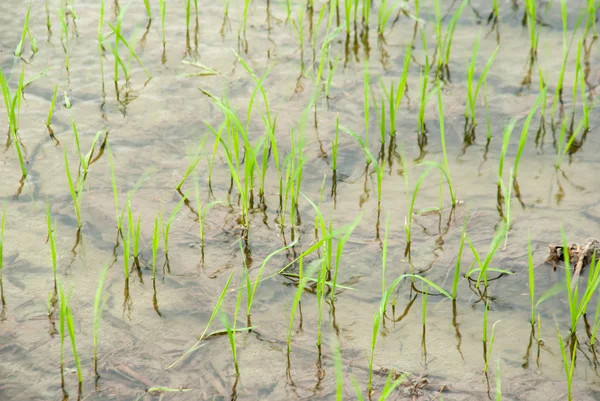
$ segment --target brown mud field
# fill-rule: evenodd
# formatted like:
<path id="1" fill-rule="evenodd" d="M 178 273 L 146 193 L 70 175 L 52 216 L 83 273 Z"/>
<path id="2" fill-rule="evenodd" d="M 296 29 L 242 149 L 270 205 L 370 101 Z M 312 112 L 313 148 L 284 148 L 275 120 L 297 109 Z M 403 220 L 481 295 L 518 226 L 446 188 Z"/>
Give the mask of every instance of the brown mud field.
<path id="1" fill-rule="evenodd" d="M 593 1 L 524 1 L 470 2 L 313 1 L 303 2 L 172 0 L 104 0 L 0 1 L 0 60 L 3 100 L 0 104 L 0 127 L 7 130 L 0 162 L 0 194 L 5 225 L 1 231 L 0 400 L 299 400 L 303 399 L 478 400 L 595 400 L 600 398 L 597 340 L 600 269 L 593 252 L 576 275 L 557 251 L 563 241 L 582 245 L 600 235 L 600 115 L 595 111 L 600 62 Z M 550 251 L 557 253 L 555 263 L 546 263 Z"/>

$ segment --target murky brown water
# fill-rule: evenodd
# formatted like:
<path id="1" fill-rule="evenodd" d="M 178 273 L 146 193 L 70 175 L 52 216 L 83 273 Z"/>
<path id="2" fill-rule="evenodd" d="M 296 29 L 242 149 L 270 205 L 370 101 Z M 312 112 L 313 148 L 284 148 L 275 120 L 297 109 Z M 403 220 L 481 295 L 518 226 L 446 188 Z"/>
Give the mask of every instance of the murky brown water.
<path id="1" fill-rule="evenodd" d="M 374 24 L 367 42 L 342 33 L 332 42 L 331 58 L 341 60 L 332 83 L 329 103 L 318 101 L 318 129 L 314 129 L 312 112 L 305 130 L 303 193 L 316 202 L 326 175 L 322 214 L 338 228 L 352 222 L 360 212 L 364 214 L 344 251 L 338 281 L 354 289 L 341 291 L 324 312 L 322 378 L 316 366 L 317 310 L 314 294 L 303 295 L 301 323 L 295 322 L 290 366 L 286 357 L 286 332 L 296 287 L 289 279 L 277 275 L 259 285 L 251 318 L 257 332 L 237 334 L 241 377 L 236 381 L 227 337 L 210 338 L 197 352 L 172 369 L 166 370 L 201 334 L 232 268 L 237 271 L 232 287 L 239 288 L 244 255 L 239 251 L 238 207 L 216 206 L 207 213 L 204 261 L 201 265 L 199 225 L 193 212 L 184 206 L 173 224 L 170 242 L 170 273 L 160 274 L 155 286 L 159 315 L 153 306 L 154 291 L 150 277 L 152 225 L 156 213 L 164 208 L 167 217 L 181 198 L 175 189 L 207 131 L 205 123 L 220 124 L 223 115 L 197 87 L 219 96 L 227 95 L 243 122 L 254 84 L 231 50 L 238 51 L 258 76 L 270 68 L 264 84 L 273 113 L 277 113 L 277 143 L 281 153 L 289 154 L 291 137 L 314 91 L 315 67 L 309 30 L 311 15 L 304 16 L 306 38 L 301 52 L 293 25 L 285 22 L 285 4 L 253 2 L 248 12 L 247 49 L 237 46 L 243 3 L 232 3 L 221 35 L 224 5 L 200 0 L 199 33 L 190 32 L 190 52 L 186 51 L 185 9 L 183 1 L 167 2 L 165 63 L 161 44 L 158 2 L 151 2 L 155 18 L 142 45 L 147 19 L 142 0 L 128 6 L 122 28 L 153 77 L 148 83 L 142 69 L 131 59 L 131 82 L 119 81 L 118 95 L 112 80 L 113 57 L 105 53 L 105 90 L 103 96 L 96 39 L 99 8 L 98 1 L 76 1 L 77 36 L 70 25 L 70 70 L 66 75 L 56 1 L 50 2 L 52 34 L 47 33 L 45 8 L 38 1 L 32 8 L 29 26 L 41 50 L 33 57 L 28 44 L 21 60 L 12 56 L 21 34 L 27 4 L 14 0 L 0 2 L 0 67 L 15 86 L 23 64 L 26 78 L 51 67 L 47 74 L 26 88 L 20 116 L 20 135 L 27 152 L 29 174 L 18 198 L 20 170 L 14 144 L 2 153 L 0 193 L 7 207 L 3 274 L 6 305 L 0 323 L 0 400 L 62 399 L 59 364 L 60 336 L 51 335 L 46 304 L 53 285 L 45 217 L 46 200 L 57 223 L 60 280 L 71 295 L 77 343 L 84 371 L 83 399 L 160 399 L 143 392 L 150 387 L 190 388 L 188 392 L 162 395 L 164 399 L 335 399 L 335 372 L 331 358 L 334 339 L 341 344 L 345 398 L 354 399 L 353 376 L 365 392 L 373 316 L 381 296 L 381 250 L 377 235 L 377 197 L 374 173 L 365 181 L 363 152 L 352 138 L 341 132 L 336 203 L 331 196 L 331 144 L 335 134 L 335 120 L 357 132 L 363 132 L 363 63 L 368 53 L 372 87 L 379 103 L 382 95 L 378 80 L 398 82 L 415 23 L 404 15 L 386 30 L 385 43 L 378 41 Z M 503 400 L 566 399 L 566 384 L 553 316 L 566 336 L 569 319 L 565 293 L 540 305 L 542 350 L 530 342 L 527 242 L 529 232 L 534 252 L 538 296 L 563 278 L 563 272 L 544 264 L 548 244 L 559 241 L 561 223 L 570 240 L 580 242 L 599 235 L 598 113 L 590 112 L 590 129 L 583 146 L 555 171 L 556 146 L 550 122 L 545 125 L 546 135 L 538 144 L 533 140 L 540 124 L 539 112 L 534 118 L 519 170 L 520 201 L 513 197 L 509 241 L 494 258 L 493 265 L 516 273 L 490 282 L 489 330 L 497 320 L 488 380 L 494 397 L 496 366 L 499 360 Z M 485 110 L 478 102 L 476 140 L 468 147 L 463 139 L 467 68 L 476 36 L 482 35 L 478 71 L 496 48 L 496 34 L 467 6 L 456 29 L 450 64 L 451 81 L 444 86 L 446 137 L 452 180 L 461 204 L 448 224 L 449 197 L 444 191 L 441 231 L 437 215 L 415 216 L 412 250 L 414 269 L 449 290 L 464 217 L 469 215 L 468 234 L 481 254 L 485 254 L 500 218 L 497 210 L 496 179 L 504 124 L 512 117 L 519 118 L 508 151 L 504 178 L 513 164 L 524 119 L 538 94 L 538 67 L 548 76 L 549 93 L 553 95 L 561 64 L 562 33 L 559 4 L 554 4 L 544 20 L 531 87 L 520 87 L 527 70 L 529 42 L 526 28 L 520 26 L 524 8 L 502 3 L 499 26 L 500 50 L 487 77 L 492 139 L 486 149 Z M 430 295 L 427 314 L 426 351 L 423 355 L 420 296 L 400 323 L 387 322 L 377 342 L 375 366 L 426 376 L 430 383 L 419 399 L 433 399 L 444 385 L 443 400 L 478 400 L 488 398 L 482 341 L 483 305 L 464 279 L 454 313 L 452 302 Z M 77 164 L 70 118 L 74 118 L 86 153 L 97 130 L 107 130 L 114 159 L 121 206 L 139 178 L 147 177 L 131 199 L 134 215 L 142 215 L 142 283 L 134 272 L 129 283 L 130 299 L 125 305 L 122 248 L 116 248 L 117 262 L 109 269 L 105 291 L 108 297 L 99 333 L 99 379 L 95 387 L 92 369 L 93 300 L 101 267 L 114 261 L 116 228 L 110 169 L 106 154 L 91 167 L 82 199 L 82 242 L 72 253 L 77 225 L 64 170 L 63 145 L 68 149 L 72 172 Z M 402 148 L 409 168 L 409 197 L 423 168 L 415 159 L 442 161 L 435 96 L 427 107 L 428 144 L 421 150 L 416 139 L 420 66 L 426 57 L 418 36 L 409 77 L 410 106 L 404 101 L 398 119 L 397 149 Z M 381 236 L 386 216 L 390 219 L 387 283 L 410 270 L 405 250 L 404 220 L 409 206 L 398 156 L 389 157 L 389 141 L 384 149 L 388 163 L 382 189 Z M 277 226 L 278 182 L 271 159 L 266 184 L 266 210 L 253 212 L 248 239 L 254 278 L 264 257 L 285 243 Z M 596 356 L 582 325 L 574 385 L 574 400 L 596 400 L 600 390 Z M 314 242 L 314 213 L 309 203 L 301 200 L 298 254 Z M 223 153 L 219 153 L 213 174 L 213 197 L 226 202 L 230 179 Z M 439 206 L 439 180 L 433 174 L 422 186 L 417 203 L 418 209 Z M 249 128 L 252 141 L 264 135 L 262 99 L 256 101 Z M 588 91 L 600 82 L 597 42 L 590 45 Z M 196 169 L 203 205 L 213 200 L 208 190 L 208 164 L 204 158 Z M 60 88 L 52 125 L 59 147 L 48 137 L 45 122 L 55 84 Z M 565 108 L 570 111 L 575 67 L 574 49 L 565 76 Z M 66 389 L 75 398 L 78 384 L 68 343 Z M 396 318 L 401 315 L 414 294 L 405 283 L 399 289 Z M 292 252 L 273 257 L 263 275 L 273 274 L 289 262 Z M 181 61 L 197 61 L 219 72 L 218 76 L 185 77 L 200 70 Z M 371 108 L 371 151 L 379 152 L 379 129 L 376 112 Z M 583 2 L 569 3 L 570 27 L 574 26 Z M 430 56 L 435 46 L 434 23 L 425 25 Z M 434 21 L 432 4 L 424 4 L 420 15 L 425 21 Z M 487 2 L 473 2 L 473 8 L 486 18 L 490 10 Z M 233 314 L 236 297 L 230 293 L 222 308 Z M 115 20 L 115 4 L 107 3 L 106 21 Z M 194 199 L 192 177 L 183 190 Z M 463 270 L 474 260 L 465 248 Z M 63 91 L 68 94 L 73 108 L 64 108 Z M 317 4 L 311 22 L 316 24 L 322 3 Z M 403 392 L 395 392 L 391 399 L 411 399 Z M 385 383 L 385 376 L 375 375 L 377 389 Z M 306 7 L 293 3 L 294 18 Z M 204 152 L 212 150 L 213 138 L 208 137 Z M 317 41 L 319 48 L 325 33 L 321 28 Z M 3 108 L 0 126 L 8 126 Z"/>

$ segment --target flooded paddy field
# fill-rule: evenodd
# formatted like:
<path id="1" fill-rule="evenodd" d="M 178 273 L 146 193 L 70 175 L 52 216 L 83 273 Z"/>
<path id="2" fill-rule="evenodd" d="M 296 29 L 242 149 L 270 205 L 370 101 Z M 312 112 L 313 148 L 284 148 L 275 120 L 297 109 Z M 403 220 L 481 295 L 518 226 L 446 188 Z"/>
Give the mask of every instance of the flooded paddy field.
<path id="1" fill-rule="evenodd" d="M 595 255 L 600 235 L 600 130 L 596 104 L 600 73 L 596 20 L 598 4 L 592 1 L 323 1 L 304 2 L 172 0 L 55 0 L 28 2 L 0 1 L 0 125 L 6 132 L 0 163 L 0 290 L 0 400 L 230 400 L 333 399 L 420 400 L 596 400 L 599 396 L 598 347 L 600 266 Z"/>

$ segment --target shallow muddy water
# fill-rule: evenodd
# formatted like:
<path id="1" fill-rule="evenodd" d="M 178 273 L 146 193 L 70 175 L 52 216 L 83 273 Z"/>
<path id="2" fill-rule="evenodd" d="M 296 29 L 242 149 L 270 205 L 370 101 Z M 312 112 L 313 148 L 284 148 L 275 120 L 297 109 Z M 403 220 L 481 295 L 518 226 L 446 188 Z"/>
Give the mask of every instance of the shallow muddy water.
<path id="1" fill-rule="evenodd" d="M 75 0 L 76 19 L 67 14 L 69 70 L 65 70 L 65 39 L 56 10 L 62 3 L 49 1 L 51 32 L 46 25 L 46 10 L 40 0 L 31 6 L 29 28 L 40 50 L 34 54 L 27 38 L 21 59 L 12 55 L 22 35 L 27 3 L 17 0 L 0 1 L 0 67 L 14 94 L 23 67 L 25 80 L 50 69 L 24 89 L 18 131 L 28 174 L 23 182 L 17 151 L 9 132 L 0 167 L 0 193 L 6 212 L 2 277 L 5 303 L 0 316 L 0 400 L 54 400 L 78 397 L 76 367 L 68 338 L 65 342 L 65 385 L 61 389 L 58 311 L 47 312 L 54 285 L 46 219 L 46 202 L 56 225 L 58 280 L 70 297 L 76 341 L 83 372 L 81 399 L 156 399 L 225 400 L 336 399 L 335 347 L 340 346 L 344 398 L 356 400 L 353 379 L 366 395 L 374 314 L 378 311 L 382 292 L 382 246 L 386 224 L 389 220 L 386 283 L 413 271 L 450 291 L 465 219 L 467 236 L 484 259 L 507 206 L 498 202 L 497 177 L 505 127 L 513 117 L 517 121 L 506 151 L 503 180 L 506 187 L 517 155 L 522 128 L 540 90 L 540 67 L 549 91 L 545 121 L 535 112 L 519 164 L 518 191 L 511 192 L 509 236 L 492 259 L 492 267 L 512 272 L 489 282 L 488 335 L 494 334 L 487 375 L 483 340 L 484 302 L 474 283 L 461 277 L 456 302 L 431 291 L 426 304 L 426 331 L 422 323 L 422 296 L 403 281 L 377 337 L 373 396 L 378 400 L 389 370 L 411 374 L 388 399 L 480 400 L 495 397 L 498 384 L 504 400 L 567 400 L 567 382 L 554 319 L 567 342 L 570 318 L 565 290 L 538 305 L 540 324 L 531 335 L 527 242 L 531 238 L 535 270 L 536 300 L 565 278 L 564 266 L 545 265 L 549 244 L 561 242 L 561 225 L 569 241 L 580 243 L 600 235 L 599 114 L 592 108 L 587 132 L 579 136 L 559 169 L 555 168 L 560 141 L 559 109 L 552 121 L 552 104 L 562 64 L 563 32 L 559 2 L 538 4 L 539 48 L 527 86 L 530 57 L 528 29 L 522 25 L 524 4 L 501 1 L 497 27 L 486 23 L 492 6 L 481 0 L 466 6 L 456 24 L 449 63 L 450 78 L 441 84 L 449 171 L 459 203 L 453 211 L 445 183 L 440 196 L 440 175 L 434 172 L 422 181 L 414 211 L 442 207 L 439 213 L 413 213 L 410 260 L 405 253 L 407 237 L 404 229 L 414 188 L 428 161 L 443 162 L 435 74 L 430 72 L 425 112 L 426 140 L 417 131 L 421 83 L 426 57 L 431 63 L 436 44 L 434 4 L 421 4 L 419 32 L 415 37 L 414 3 L 395 22 L 396 4 L 381 39 L 377 33 L 378 1 L 373 5 L 368 33 L 359 20 L 348 37 L 343 29 L 332 40 L 322 79 L 339 59 L 326 100 L 322 90 L 314 108 L 306 109 L 314 94 L 329 14 L 325 3 L 291 3 L 292 19 L 286 22 L 286 3 L 251 1 L 243 31 L 243 2 L 222 3 L 200 0 L 197 23 L 192 2 L 190 28 L 187 34 L 185 0 L 167 1 L 164 24 L 166 44 L 163 51 L 159 2 L 150 1 L 154 18 L 149 26 L 144 1 L 106 1 L 104 36 L 123 9 L 122 33 L 152 76 L 151 80 L 122 43 L 119 50 L 131 77 L 114 82 L 113 34 L 106 39 L 106 51 L 98 52 L 99 1 Z M 302 142 L 304 166 L 300 191 L 315 204 L 334 229 L 346 227 L 361 216 L 341 255 L 336 296 L 323 305 L 321 354 L 317 347 L 318 304 L 314 292 L 305 291 L 293 325 L 289 358 L 286 340 L 298 279 L 278 272 L 315 243 L 315 209 L 301 195 L 294 233 L 296 245 L 268 260 L 252 305 L 252 332 L 236 334 L 240 376 L 236 378 L 228 336 L 213 336 L 201 342 L 200 347 L 168 370 L 201 337 L 230 274 L 235 273 L 221 309 L 233 317 L 246 263 L 251 280 L 257 279 L 263 259 L 292 240 L 289 215 L 283 230 L 279 226 L 279 180 L 273 154 L 268 160 L 263 204 L 256 188 L 246 244 L 241 235 L 239 197 L 222 148 L 217 151 L 209 189 L 209 166 L 215 141 L 206 123 L 218 128 L 224 119 L 221 110 L 199 88 L 230 103 L 244 125 L 256 84 L 236 56 L 236 51 L 258 77 L 268 71 L 263 83 L 272 116 L 277 116 L 275 136 L 281 160 Z M 95 146 L 97 156 L 106 135 L 113 157 L 119 204 L 116 212 L 108 149 L 91 165 L 81 196 L 81 238 L 64 165 L 65 148 L 74 180 L 79 160 L 71 122 L 75 122 L 84 156 L 98 131 L 104 132 Z M 595 400 L 600 392 L 597 355 L 582 320 L 578 328 L 573 400 Z M 379 111 L 384 95 L 379 82 L 398 84 L 410 42 L 414 47 L 407 80 L 408 91 L 397 114 L 397 136 L 381 145 Z M 340 129 L 336 179 L 332 173 L 332 149 L 337 123 L 364 136 L 364 70 L 367 60 L 370 77 L 369 146 L 374 157 L 384 159 L 380 214 L 377 207 L 377 180 L 373 164 L 366 169 L 364 152 L 353 138 Z M 161 238 L 156 282 L 151 279 L 153 221 L 164 209 L 164 225 L 182 197 L 175 189 L 205 139 L 203 157 L 181 190 L 192 200 L 181 208 L 170 228 L 168 269 Z M 481 38 L 475 73 L 476 80 L 499 43 L 499 49 L 487 76 L 489 140 L 482 91 L 476 104 L 477 128 L 465 134 L 468 68 L 476 38 Z M 117 235 L 116 215 L 122 212 L 129 194 L 134 219 L 141 215 L 140 269 L 124 279 L 122 238 Z M 573 100 L 578 41 L 582 36 L 587 15 L 579 26 L 566 64 L 562 110 L 570 117 L 575 102 L 575 127 L 583 117 L 581 92 Z M 600 78 L 598 44 L 589 32 L 580 52 L 586 99 L 592 106 Z M 94 300 L 100 272 L 106 264 L 105 304 L 98 336 L 98 374 L 92 373 Z M 246 126 L 252 145 L 265 137 L 265 105 L 259 92 Z M 206 213 L 204 248 L 201 244 L 194 182 L 198 182 L 201 205 L 221 200 Z M 582 1 L 568 1 L 568 40 L 587 5 Z M 56 141 L 49 136 L 45 123 L 56 84 L 59 90 L 51 125 Z M 459 3 L 442 2 L 444 33 Z M 464 275 L 476 258 L 466 245 L 460 268 Z M 246 289 L 236 327 L 246 327 Z M 593 326 L 596 296 L 588 308 L 587 319 Z M 154 386 L 187 391 L 145 393 Z M 217 317 L 206 333 L 224 329 Z M 3 104 L 0 127 L 9 127 Z M 304 34 L 302 48 L 297 35 L 300 23 Z M 323 254 L 307 255 L 305 266 Z M 340 4 L 340 24 L 344 25 L 344 6 Z M 297 262 L 285 272 L 298 274 Z"/>

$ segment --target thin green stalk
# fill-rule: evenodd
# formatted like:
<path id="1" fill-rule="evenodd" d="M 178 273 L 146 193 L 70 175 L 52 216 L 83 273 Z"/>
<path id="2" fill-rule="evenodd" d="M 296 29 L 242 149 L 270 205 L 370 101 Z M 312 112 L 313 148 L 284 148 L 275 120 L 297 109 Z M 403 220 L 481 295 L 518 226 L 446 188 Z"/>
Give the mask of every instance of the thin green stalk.
<path id="1" fill-rule="evenodd" d="M 253 285 L 247 288 L 248 291 L 247 296 L 247 318 L 250 326 L 251 311 L 252 305 L 258 286 L 261 281 L 261 277 L 264 270 L 268 262 L 271 258 L 285 250 L 290 248 L 296 245 L 296 242 L 293 242 L 285 246 L 270 253 L 263 261 L 259 269 Z M 249 284 L 249 281 L 246 283 Z"/>
<path id="2" fill-rule="evenodd" d="M 158 213 L 155 217 L 153 230 L 152 243 L 152 280 L 156 280 L 156 268 L 157 262 L 158 246 L 160 234 L 159 228 Z"/>
<path id="3" fill-rule="evenodd" d="M 185 195 L 184 195 L 172 212 L 168 220 L 166 225 L 163 228 L 162 234 L 164 242 L 164 251 L 167 256 L 169 251 L 168 246 L 169 234 L 171 226 L 177 214 L 187 198 Z"/>
<path id="4" fill-rule="evenodd" d="M 189 175 L 195 168 L 201 159 L 202 157 L 202 151 L 207 138 L 207 136 L 204 136 L 200 144 L 197 152 L 193 160 L 186 171 L 183 177 L 180 181 L 176 187 L 176 190 L 180 190 L 182 186 L 187 179 Z"/>
<path id="5" fill-rule="evenodd" d="M 22 33 L 21 38 L 14 52 L 14 57 L 21 57 L 26 36 L 29 32 L 29 20 L 31 8 L 31 1 L 30 1 L 26 15 L 23 29 Z M 30 35 L 30 40 L 33 52 L 37 52 L 37 48 L 34 40 Z"/>
<path id="6" fill-rule="evenodd" d="M 195 344 L 189 349 L 180 357 L 174 362 L 165 369 L 170 369 L 172 368 L 192 353 L 196 351 L 199 347 L 200 343 L 207 337 L 206 335 L 209 328 L 214 319 L 217 315 L 219 311 L 224 299 L 227 292 L 235 271 L 234 269 L 231 273 L 216 303 L 210 318 L 204 330 Z"/>
<path id="7" fill-rule="evenodd" d="M 227 334 L 230 344 L 235 371 L 238 377 L 240 373 L 237 357 L 236 336 L 236 329 L 237 317 L 238 313 L 241 303 L 242 296 L 242 291 L 238 291 L 238 295 L 236 303 L 236 307 L 233 319 L 233 326 L 230 324 L 226 314 L 222 312 L 219 313 L 219 317 L 223 325 L 226 329 Z"/>
<path id="8" fill-rule="evenodd" d="M 70 193 L 72 198 L 73 204 L 75 210 L 77 221 L 78 227 L 80 230 L 82 226 L 81 215 L 81 194 L 82 190 L 81 185 L 78 184 L 76 189 L 73 179 L 71 175 L 67 155 L 66 148 L 63 148 L 64 153 L 65 169 L 69 186 Z"/>
<path id="9" fill-rule="evenodd" d="M 144 0 L 144 3 L 147 14 L 150 21 L 152 21 L 152 14 L 149 0 Z"/>
<path id="10" fill-rule="evenodd" d="M 49 111 L 46 123 L 47 128 L 48 127 L 50 127 L 50 125 L 54 110 L 56 101 L 58 87 L 58 83 L 55 87 L 52 98 L 51 102 L 51 106 Z"/>
<path id="11" fill-rule="evenodd" d="M 459 250 L 454 273 L 453 279 L 452 290 L 451 295 L 452 293 L 452 299 L 457 300 L 457 289 L 460 272 L 461 262 L 466 236 L 466 228 L 468 220 L 465 216 L 465 218 L 462 229 L 461 237 L 459 246 Z"/>
<path id="12" fill-rule="evenodd" d="M 555 322 L 556 326 L 557 334 L 559 341 L 560 348 L 563 361 L 563 365 L 567 382 L 567 390 L 568 400 L 572 401 L 572 384 L 575 368 L 575 362 L 577 351 L 577 344 L 573 344 L 572 351 L 573 349 L 571 358 L 568 357 L 567 352 L 567 347 L 564 343 L 558 324 L 555 316 Z M 577 338 L 573 335 L 574 341 L 577 341 Z"/>
<path id="13" fill-rule="evenodd" d="M 446 150 L 445 137 L 444 117 L 443 108 L 443 104 L 441 94 L 441 87 L 438 81 L 437 89 L 438 99 L 439 120 L 440 128 L 440 139 L 442 148 L 443 158 L 443 162 L 442 164 L 444 172 L 445 177 L 446 177 L 452 203 L 452 207 L 456 207 L 457 201 L 450 178 L 450 172 L 448 159 Z"/>
<path id="14" fill-rule="evenodd" d="M 380 164 L 370 151 L 368 147 L 368 143 L 364 142 L 357 134 L 353 132 L 348 129 L 342 127 L 342 129 L 354 138 L 359 144 L 363 150 L 365 154 L 367 160 L 367 164 L 373 164 L 376 171 L 377 181 L 377 192 L 378 212 L 381 207 L 382 185 L 383 178 L 385 170 L 383 164 L 382 160 Z"/>
<path id="15" fill-rule="evenodd" d="M 61 24 L 63 39 L 63 48 L 65 52 L 65 62 L 64 64 L 68 74 L 69 71 L 69 37 L 67 21 L 66 16 L 66 9 L 59 9 L 57 12 Z"/>
<path id="16" fill-rule="evenodd" d="M 503 141 L 500 155 L 499 160 L 498 174 L 497 179 L 498 186 L 501 186 L 503 173 L 504 164 L 504 160 L 506 155 L 512 132 L 516 123 L 516 119 L 512 119 L 505 127 L 504 130 Z"/>
<path id="17" fill-rule="evenodd" d="M 531 244 L 531 240 L 528 232 L 528 262 L 529 284 L 529 288 L 531 307 L 531 319 L 530 321 L 533 326 L 535 323 L 535 311 L 536 313 L 535 306 L 535 277 L 533 260 Z"/>
<path id="18" fill-rule="evenodd" d="M 501 321 L 497 321 L 493 324 L 491 332 L 489 345 L 487 348 L 487 352 L 485 364 L 484 369 L 484 373 L 487 373 L 488 368 L 489 364 L 489 360 L 491 359 L 491 355 L 493 347 L 495 336 L 495 329 L 496 325 Z"/>
<path id="19" fill-rule="evenodd" d="M 163 50 L 166 44 L 165 33 L 165 26 L 166 8 L 166 4 L 167 0 L 159 0 L 159 7 L 161 18 L 161 37 L 163 46 Z"/>
<path id="20" fill-rule="evenodd" d="M 64 326 L 66 322 L 73 353 L 74 359 L 76 366 L 79 387 L 81 390 L 82 380 L 82 375 L 81 366 L 76 346 L 75 330 L 74 321 L 71 308 L 69 306 L 69 299 L 64 294 L 63 286 L 59 286 L 60 306 L 60 319 L 61 341 L 61 366 L 64 366 L 64 339 L 65 335 Z"/>
<path id="21" fill-rule="evenodd" d="M 130 224 L 127 224 L 127 230 L 123 233 L 122 237 L 123 245 L 122 243 L 123 249 L 123 264 L 124 274 L 126 281 L 129 280 L 130 272 L 130 264 L 131 240 L 131 230 L 133 229 Z"/>
<path id="22" fill-rule="evenodd" d="M 53 227 L 51 216 L 50 207 L 47 203 L 46 213 L 47 229 L 48 242 L 50 247 L 51 254 L 51 258 L 53 277 L 54 291 L 54 295 L 56 295 L 57 287 L 57 262 L 56 239 L 56 227 Z"/>

